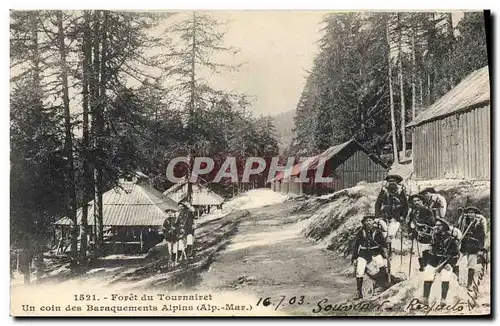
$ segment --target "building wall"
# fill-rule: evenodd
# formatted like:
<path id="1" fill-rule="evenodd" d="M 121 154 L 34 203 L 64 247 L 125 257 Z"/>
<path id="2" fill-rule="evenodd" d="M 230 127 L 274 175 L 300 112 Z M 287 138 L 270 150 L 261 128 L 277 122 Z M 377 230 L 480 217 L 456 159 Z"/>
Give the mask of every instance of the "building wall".
<path id="1" fill-rule="evenodd" d="M 358 150 L 334 170 L 335 174 L 333 188 L 335 191 L 356 186 L 360 181 L 364 181 L 368 183 L 378 182 L 384 180 L 388 173 L 388 171 L 383 166 L 373 161 L 364 151 Z"/>
<path id="2" fill-rule="evenodd" d="M 490 180 L 490 105 L 487 106 L 426 123 L 413 129 L 413 168 L 417 180 L 440 179 L 457 179 Z"/>
<path id="3" fill-rule="evenodd" d="M 301 195 L 303 190 L 302 189 L 302 182 L 297 181 L 298 179 L 298 177 L 294 176 L 290 178 L 290 181 L 288 191 L 290 193 L 298 195 Z"/>
<path id="4" fill-rule="evenodd" d="M 388 173 L 388 172 L 383 166 L 373 161 L 363 150 L 356 150 L 353 152 L 347 153 L 347 158 L 341 159 L 344 161 L 334 170 L 333 177 L 333 182 L 319 184 L 309 183 L 303 184 L 300 190 L 300 194 L 303 193 L 311 194 L 315 193 L 332 192 L 356 186 L 359 182 L 364 181 L 368 183 L 379 182 L 385 179 Z M 314 175 L 315 171 L 314 170 L 310 178 L 314 180 Z"/>

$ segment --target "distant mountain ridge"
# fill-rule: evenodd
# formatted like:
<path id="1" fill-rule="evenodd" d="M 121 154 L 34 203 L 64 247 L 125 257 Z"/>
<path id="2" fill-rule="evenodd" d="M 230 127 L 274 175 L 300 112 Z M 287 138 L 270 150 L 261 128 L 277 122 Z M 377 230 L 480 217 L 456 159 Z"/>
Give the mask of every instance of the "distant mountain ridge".
<path id="1" fill-rule="evenodd" d="M 294 127 L 294 122 L 295 110 L 291 110 L 289 111 L 285 111 L 272 116 L 274 126 L 276 127 L 277 134 L 277 138 L 279 149 L 280 155 L 290 145 L 293 139 L 294 135 L 293 131 Z"/>

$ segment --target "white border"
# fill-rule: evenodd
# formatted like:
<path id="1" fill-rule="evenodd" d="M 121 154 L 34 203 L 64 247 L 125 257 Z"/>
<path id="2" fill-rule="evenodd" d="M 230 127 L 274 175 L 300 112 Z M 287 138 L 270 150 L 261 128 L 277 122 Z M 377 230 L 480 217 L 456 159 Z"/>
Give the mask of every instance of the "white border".
<path id="1" fill-rule="evenodd" d="M 497 12 L 498 2 L 477 0 L 473 1 L 458 0 L 439 3 L 427 0 L 415 2 L 411 1 L 358 1 L 354 0 L 331 2 L 333 1 L 303 0 L 274 1 L 266 0 L 224 1 L 220 0 L 204 1 L 183 0 L 165 1 L 157 1 L 147 0 L 137 1 L 127 0 L 108 2 L 89 0 L 82 2 L 63 1 L 6 1 L 1 4 L 6 7 L 2 12 L 1 54 L 4 71 L 1 90 L 2 98 L 1 121 L 4 126 L 0 128 L 1 136 L 1 147 L 2 151 L 0 181 L 1 187 L 2 228 L 2 248 L 0 261 L 7 262 L 9 258 L 7 251 L 9 240 L 9 151 L 9 112 L 8 108 L 9 72 L 8 24 L 9 20 L 9 9 L 85 9 L 89 8 L 110 9 L 148 9 L 153 10 L 166 9 L 188 9 L 243 10 L 247 9 L 254 10 L 288 10 L 292 9 L 297 10 L 361 10 L 365 9 L 378 10 L 430 10 L 491 9 L 494 16 Z M 1 283 L 3 290 L 2 310 L 1 315 L 10 324 L 14 322 L 14 318 L 9 318 L 10 303 L 9 282 L 9 274 L 5 263 L 3 263 Z M 96 325 L 102 325 L 111 322 L 120 322 L 119 320 L 103 319 L 99 320 L 78 320 L 78 322 L 90 322 Z M 497 107 L 497 96 L 498 80 L 496 80 L 494 92 L 494 103 Z M 334 319 L 321 321 L 341 325 L 344 321 Z M 182 322 L 170 319 L 161 323 L 175 324 Z M 497 138 L 496 146 L 493 155 L 500 150 L 500 143 Z M 495 125 L 499 126 L 500 113 L 496 113 Z M 41 323 L 53 323 L 54 320 L 36 320 Z M 499 34 L 494 32 L 493 44 L 495 44 Z M 146 321 L 138 319 L 130 322 L 140 324 Z M 267 323 L 271 321 L 253 320 L 253 323 Z M 498 232 L 500 222 L 496 220 L 496 232 Z M 497 261 L 499 248 L 495 248 L 498 254 L 493 258 Z M 308 322 L 308 320 L 294 320 L 301 323 Z M 350 320 L 351 323 L 361 323 L 361 321 Z M 499 202 L 498 195 L 492 201 Z M 198 322 L 205 323 L 210 319 L 205 319 Z M 427 325 L 438 321 L 426 321 Z M 498 51 L 494 51 L 496 60 L 498 55 Z M 485 322 L 474 321 L 475 324 L 481 324 Z M 496 209 L 492 216 L 498 216 Z M 386 320 L 377 320 L 377 324 Z M 497 76 L 496 68 L 493 75 Z M 226 320 L 231 323 L 235 320 Z M 403 322 L 400 318 L 397 322 Z M 498 59 L 493 62 L 498 63 Z"/>

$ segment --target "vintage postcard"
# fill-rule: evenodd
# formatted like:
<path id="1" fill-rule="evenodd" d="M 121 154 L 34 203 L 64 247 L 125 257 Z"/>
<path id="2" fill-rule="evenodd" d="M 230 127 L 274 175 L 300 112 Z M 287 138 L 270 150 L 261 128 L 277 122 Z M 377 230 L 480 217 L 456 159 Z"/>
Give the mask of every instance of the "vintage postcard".
<path id="1" fill-rule="evenodd" d="M 213 316 L 296 316 L 319 317 L 358 316 L 491 316 L 491 119 L 489 54 L 492 46 L 489 11 L 249 11 L 11 10 L 10 23 L 10 316 Z"/>

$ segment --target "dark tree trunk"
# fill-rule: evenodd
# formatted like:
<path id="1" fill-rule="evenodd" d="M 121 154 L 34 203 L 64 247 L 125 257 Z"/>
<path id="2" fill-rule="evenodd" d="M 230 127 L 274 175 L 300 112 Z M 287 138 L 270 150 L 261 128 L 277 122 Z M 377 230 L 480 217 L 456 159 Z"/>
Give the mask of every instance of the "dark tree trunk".
<path id="1" fill-rule="evenodd" d="M 400 13 L 397 14 L 398 20 L 398 27 L 400 28 L 399 32 L 398 47 L 398 68 L 400 95 L 400 110 L 401 108 L 400 114 L 401 124 L 400 128 L 402 147 L 402 152 L 403 157 L 406 157 L 406 118 L 405 100 L 404 91 L 404 82 L 402 64 L 402 31 L 401 24 Z"/>
<path id="2" fill-rule="evenodd" d="M 69 200 L 69 209 L 68 216 L 72 222 L 71 233 L 71 266 L 73 271 L 75 271 L 78 265 L 78 253 L 77 249 L 78 237 L 78 227 L 76 210 L 75 172 L 74 168 L 72 131 L 70 109 L 68 78 L 68 69 L 66 59 L 66 51 L 63 21 L 63 15 L 62 11 L 57 11 L 58 39 L 60 62 L 62 92 L 64 111 L 65 137 L 65 151 L 67 159 L 67 165 L 66 169 L 67 177 L 66 184 L 67 193 Z"/>
<path id="3" fill-rule="evenodd" d="M 187 202 L 191 203 L 192 199 L 192 184 L 190 181 L 191 171 L 192 173 L 191 164 L 191 160 L 194 159 L 193 146 L 193 141 L 192 136 L 194 132 L 194 126 L 195 100 L 196 92 L 195 94 L 196 86 L 196 58 L 197 42 L 196 37 L 197 29 L 196 12 L 193 12 L 193 29 L 191 49 L 191 71 L 190 92 L 191 90 L 190 99 L 189 113 L 188 124 L 188 159 L 189 157 L 187 180 Z"/>
<path id="4" fill-rule="evenodd" d="M 91 19 L 89 11 L 85 11 L 84 16 L 83 54 L 83 100 L 82 104 L 83 110 L 83 118 L 82 127 L 83 137 L 82 141 L 83 163 L 83 177 L 84 189 L 82 210 L 81 233 L 81 251 L 82 263 L 86 262 L 86 258 L 88 247 L 87 239 L 88 237 L 88 203 L 92 197 L 93 187 L 93 177 L 90 164 L 89 133 L 89 80 L 91 77 L 92 69 L 91 65 L 92 55 L 91 40 L 90 19 Z"/>
<path id="5" fill-rule="evenodd" d="M 102 166 L 102 154 L 100 150 L 100 145 L 102 141 L 99 127 L 101 111 L 102 107 L 101 102 L 102 101 L 99 84 L 100 78 L 100 43 L 101 38 L 100 27 L 100 11 L 96 10 L 93 16 L 93 34 L 92 32 L 93 61 L 92 78 L 90 88 L 91 95 L 92 125 L 91 124 L 94 146 L 94 152 L 93 159 L 95 185 L 94 190 L 94 238 L 94 256 L 100 256 L 103 239 L 103 227 L 100 222 L 102 221 Z"/>
<path id="6" fill-rule="evenodd" d="M 391 120 L 393 152 L 393 157 L 394 163 L 398 163 L 399 161 L 398 157 L 398 153 L 396 133 L 396 125 L 394 107 L 394 99 L 392 83 L 392 71 L 391 52 L 390 25 L 389 18 L 391 17 L 387 13 L 386 20 L 386 36 L 387 40 L 388 72 L 388 78 L 390 97 L 390 106 Z"/>

